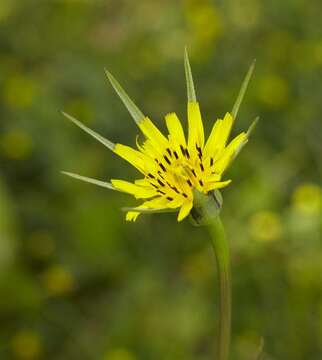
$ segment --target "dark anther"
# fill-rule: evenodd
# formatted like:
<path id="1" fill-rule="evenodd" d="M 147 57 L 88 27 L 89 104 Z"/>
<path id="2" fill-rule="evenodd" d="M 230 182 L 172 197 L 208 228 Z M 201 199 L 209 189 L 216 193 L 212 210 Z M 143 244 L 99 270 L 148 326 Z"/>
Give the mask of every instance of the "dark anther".
<path id="1" fill-rule="evenodd" d="M 200 163 L 201 172 L 202 171 L 204 171 L 204 167 L 202 163 Z"/>
<path id="2" fill-rule="evenodd" d="M 193 175 L 196 177 L 196 174 L 194 169 L 191 170 Z"/>
<path id="3" fill-rule="evenodd" d="M 167 196 L 169 197 L 166 197 L 167 200 L 172 201 L 173 199 L 174 198 Z"/>
<path id="4" fill-rule="evenodd" d="M 203 185 L 203 181 L 201 180 L 199 180 L 199 183 L 202 187 Z"/>
<path id="5" fill-rule="evenodd" d="M 165 195 L 165 192 L 161 191 L 162 190 L 157 190 L 157 192 L 163 195 Z"/>
<path id="6" fill-rule="evenodd" d="M 162 181 L 158 179 L 158 183 L 162 186 L 164 187 L 165 185 Z"/>
<path id="7" fill-rule="evenodd" d="M 159 163 L 159 165 L 164 172 L 166 172 L 166 169 L 162 163 Z"/>
<path id="8" fill-rule="evenodd" d="M 211 156 L 210 161 L 210 166 L 212 166 L 214 162 L 213 158 Z"/>
<path id="9" fill-rule="evenodd" d="M 150 182 L 150 183 L 154 188 L 158 189 L 158 186 Z"/>
<path id="10" fill-rule="evenodd" d="M 186 157 L 189 159 L 190 159 L 190 155 L 187 148 L 185 150 Z"/>
<path id="11" fill-rule="evenodd" d="M 202 151 L 200 147 L 196 144 L 196 148 L 199 154 L 201 155 L 202 153 Z"/>
<path id="12" fill-rule="evenodd" d="M 180 147 L 182 154 L 183 155 L 185 156 L 185 150 L 183 146 L 181 144 Z"/>
<path id="13" fill-rule="evenodd" d="M 192 187 L 192 184 L 190 180 L 188 178 L 187 183 L 190 184 L 188 185 Z"/>
<path id="14" fill-rule="evenodd" d="M 178 159 L 178 155 L 176 151 L 173 152 L 176 159 Z"/>
<path id="15" fill-rule="evenodd" d="M 172 155 L 171 150 L 168 148 L 166 150 L 171 157 Z"/>
<path id="16" fill-rule="evenodd" d="M 186 198 L 188 198 L 187 194 L 183 193 L 181 194 Z"/>
<path id="17" fill-rule="evenodd" d="M 159 163 L 158 159 L 156 158 L 154 159 L 156 163 Z"/>
<path id="18" fill-rule="evenodd" d="M 150 173 L 148 173 L 148 177 L 152 178 L 152 179 L 156 178 Z"/>
<path id="19" fill-rule="evenodd" d="M 179 193 L 178 189 L 174 186 L 172 188 L 175 192 L 179 194 Z"/>
<path id="20" fill-rule="evenodd" d="M 170 165 L 171 163 L 167 156 L 165 155 L 163 156 L 166 162 Z"/>

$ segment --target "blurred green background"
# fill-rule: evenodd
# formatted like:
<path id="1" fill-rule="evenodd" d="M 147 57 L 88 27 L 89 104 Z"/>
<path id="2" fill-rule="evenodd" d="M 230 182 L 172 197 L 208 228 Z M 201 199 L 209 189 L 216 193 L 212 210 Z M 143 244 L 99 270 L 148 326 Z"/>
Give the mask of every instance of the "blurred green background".
<path id="1" fill-rule="evenodd" d="M 180 1 L 0 0 L 0 359 L 34 360 L 38 359 L 159 360 L 167 359 L 202 360 L 212 359 L 217 328 L 217 282 L 211 245 L 204 229 L 192 227 L 188 220 L 178 224 L 173 214 L 141 216 L 136 223 L 126 223 L 120 207 L 137 204 L 133 198 L 61 176 L 60 170 L 67 170 L 100 179 L 116 177 L 133 179 L 136 173 L 130 166 L 63 118 L 59 110 L 65 110 L 113 141 L 134 145 L 138 129 L 106 80 L 103 69 L 108 68 L 147 114 L 164 130 L 163 115 L 174 110 L 185 121 L 186 98 L 183 65 L 183 47 L 188 45 L 198 96 L 208 131 L 215 119 L 231 109 L 244 75 L 253 59 L 257 59 L 256 70 L 240 112 L 234 133 L 247 128 L 257 114 L 261 119 L 252 138 L 229 171 L 233 183 L 223 191 L 224 199 L 223 220 L 226 226 L 232 251 L 233 291 L 233 321 L 232 360 L 254 360 L 262 337 L 265 342 L 263 359 L 318 360 L 322 358 L 322 265 L 321 222 L 322 200 L 321 177 L 322 131 L 322 53 L 321 0 L 290 0 L 282 1 Z"/>

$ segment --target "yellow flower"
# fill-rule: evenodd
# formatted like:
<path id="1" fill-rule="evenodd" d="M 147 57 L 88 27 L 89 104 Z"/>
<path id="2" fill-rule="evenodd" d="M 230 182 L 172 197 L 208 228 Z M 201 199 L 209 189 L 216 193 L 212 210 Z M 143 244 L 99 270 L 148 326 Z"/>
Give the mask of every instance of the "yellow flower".
<path id="1" fill-rule="evenodd" d="M 183 220 L 190 212 L 194 204 L 194 192 L 198 191 L 204 194 L 209 194 L 213 191 L 226 186 L 232 181 L 223 179 L 223 175 L 228 166 L 248 140 L 249 135 L 257 120 L 252 125 L 249 130 L 238 135 L 232 141 L 228 142 L 232 126 L 253 70 L 254 64 L 249 69 L 231 114 L 227 112 L 223 118 L 216 121 L 207 140 L 205 140 L 204 128 L 199 105 L 197 101 L 187 51 L 185 51 L 184 60 L 188 100 L 187 108 L 188 128 L 188 136 L 186 137 L 181 123 L 175 113 L 170 113 L 165 116 L 165 120 L 169 135 L 162 134 L 149 118 L 142 113 L 111 74 L 106 70 L 107 76 L 116 92 L 120 97 L 145 137 L 145 141 L 141 144 L 137 141 L 137 150 L 125 145 L 111 142 L 87 127 L 68 114 L 63 113 L 68 119 L 102 143 L 111 150 L 134 166 L 141 173 L 142 178 L 130 182 L 113 178 L 110 182 L 101 181 L 68 172 L 62 172 L 72 177 L 111 189 L 131 194 L 137 199 L 145 199 L 142 204 L 133 208 L 127 208 L 126 220 L 135 221 L 140 213 L 146 213 L 178 210 L 178 221 Z"/>

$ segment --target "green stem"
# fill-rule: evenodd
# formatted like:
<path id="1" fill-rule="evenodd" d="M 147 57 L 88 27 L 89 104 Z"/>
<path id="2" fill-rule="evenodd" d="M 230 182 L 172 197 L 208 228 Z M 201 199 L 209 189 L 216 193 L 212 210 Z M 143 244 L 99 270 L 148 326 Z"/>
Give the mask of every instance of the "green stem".
<path id="1" fill-rule="evenodd" d="M 231 329 L 231 285 L 230 262 L 230 255 L 229 248 L 225 233 L 224 227 L 218 215 L 216 218 L 212 219 L 209 225 L 209 231 L 212 238 L 212 242 L 216 258 L 220 294 L 219 305 L 220 314 L 219 321 L 219 334 L 217 352 L 218 352 L 216 360 L 227 360 L 229 357 L 230 337 Z"/>

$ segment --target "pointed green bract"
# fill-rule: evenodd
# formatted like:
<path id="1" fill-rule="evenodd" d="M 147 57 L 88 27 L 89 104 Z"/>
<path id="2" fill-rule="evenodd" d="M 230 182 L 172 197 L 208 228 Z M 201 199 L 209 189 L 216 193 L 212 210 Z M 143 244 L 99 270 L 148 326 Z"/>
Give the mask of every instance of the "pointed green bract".
<path id="1" fill-rule="evenodd" d="M 231 115 L 232 115 L 234 121 L 236 119 L 239 109 L 240 106 L 246 91 L 255 66 L 256 60 L 254 60 L 249 69 L 246 75 L 242 84 L 238 95 L 235 103 L 233 107 Z"/>
<path id="2" fill-rule="evenodd" d="M 259 120 L 259 116 L 257 116 L 251 124 L 248 130 L 247 131 L 247 136 L 249 139 L 249 137 L 255 128 Z"/>
<path id="3" fill-rule="evenodd" d="M 188 102 L 197 102 L 196 97 L 195 91 L 192 74 L 188 56 L 187 48 L 185 46 L 184 57 L 184 63 L 186 82 L 187 90 L 187 94 Z"/>
<path id="4" fill-rule="evenodd" d="M 245 141 L 237 148 L 235 152 L 234 157 L 235 158 L 246 144 L 247 143 L 249 138 L 251 134 L 255 128 L 258 122 L 259 118 L 258 115 L 251 124 L 246 133 L 247 137 L 246 136 L 246 141 Z"/>
<path id="5" fill-rule="evenodd" d="M 115 91 L 118 95 L 135 121 L 138 125 L 145 117 L 144 115 L 131 99 L 119 83 L 113 76 L 112 74 L 105 69 L 105 72 L 111 84 Z"/>
<path id="6" fill-rule="evenodd" d="M 79 121 L 70 115 L 64 112 L 62 112 L 63 115 L 72 122 L 84 131 L 93 137 L 104 145 L 108 148 L 113 151 L 115 144 L 97 133 L 89 128 Z"/>
<path id="7" fill-rule="evenodd" d="M 91 178 L 79 175 L 74 173 L 63 171 L 61 173 L 70 177 L 86 182 L 97 185 L 101 187 L 107 188 L 112 190 L 116 190 L 117 191 L 117 189 L 115 189 L 111 183 L 107 182 L 105 182 Z"/>

